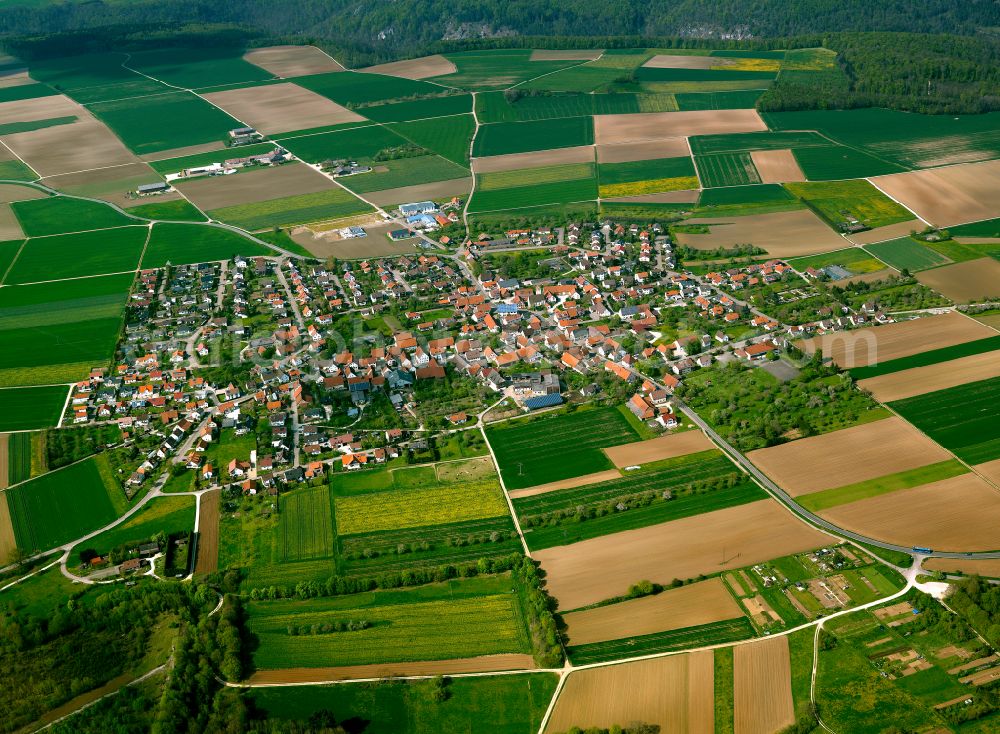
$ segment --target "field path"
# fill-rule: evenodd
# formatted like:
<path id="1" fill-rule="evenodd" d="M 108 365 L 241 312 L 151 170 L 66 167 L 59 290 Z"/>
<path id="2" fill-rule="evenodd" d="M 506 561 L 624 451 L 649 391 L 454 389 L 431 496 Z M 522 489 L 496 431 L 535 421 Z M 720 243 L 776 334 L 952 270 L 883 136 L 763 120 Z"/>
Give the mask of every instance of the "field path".
<path id="1" fill-rule="evenodd" d="M 470 168 L 471 170 L 475 142 L 479 132 L 480 127 L 480 123 L 476 109 L 477 92 L 471 92 L 472 98 L 472 112 L 474 123 L 474 129 L 473 134 L 470 140 L 469 150 Z M 462 216 L 467 238 L 471 238 L 471 232 L 468 220 L 468 212 L 476 187 L 477 176 L 474 171 L 472 174 L 472 186 L 468 197 L 463 208 Z M 477 278 L 474 282 L 478 282 Z"/>

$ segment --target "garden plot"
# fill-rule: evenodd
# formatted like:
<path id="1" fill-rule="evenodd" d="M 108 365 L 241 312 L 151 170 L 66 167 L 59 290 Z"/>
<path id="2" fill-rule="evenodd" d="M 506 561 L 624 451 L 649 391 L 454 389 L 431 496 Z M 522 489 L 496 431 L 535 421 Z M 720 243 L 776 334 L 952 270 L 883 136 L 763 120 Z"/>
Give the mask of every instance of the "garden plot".
<path id="1" fill-rule="evenodd" d="M 711 650 L 571 672 L 557 700 L 544 734 L 564 732 L 574 726 L 606 728 L 636 721 L 659 726 L 665 734 L 712 734 L 715 730 L 713 693 L 714 689 L 714 656 Z"/>
<path id="2" fill-rule="evenodd" d="M 957 303 L 966 303 L 983 299 L 994 299 L 1000 296 L 1000 262 L 990 257 L 978 259 L 946 266 L 917 273 L 916 278 L 922 283 Z"/>
<path id="3" fill-rule="evenodd" d="M 633 143 L 623 143 L 596 146 L 597 150 L 597 158 L 599 163 L 618 163 L 640 161 L 689 156 L 690 152 L 685 137 L 676 137 L 652 141 Z"/>
<path id="4" fill-rule="evenodd" d="M 706 135 L 764 131 L 768 129 L 755 110 L 738 109 L 734 110 L 719 110 L 603 115 L 594 115 L 595 139 L 598 145 L 645 141 L 694 135 Z"/>
<path id="5" fill-rule="evenodd" d="M 267 135 L 345 123 L 366 121 L 364 117 L 314 92 L 289 82 L 285 83 L 242 88 L 204 94 L 207 100 L 220 107 L 235 118 Z"/>
<path id="6" fill-rule="evenodd" d="M 314 193 L 334 188 L 333 184 L 317 171 L 301 163 L 292 163 L 279 166 L 244 171 L 234 175 L 205 177 L 175 184 L 192 203 L 204 210 L 209 210 L 270 200 L 279 195 L 283 197 Z"/>
<path id="7" fill-rule="evenodd" d="M 311 46 L 286 46 L 259 47 L 248 51 L 242 56 L 246 61 L 266 70 L 278 77 L 286 78 L 331 72 L 343 71 L 344 67 L 318 48 Z"/>
<path id="8" fill-rule="evenodd" d="M 477 157 L 472 159 L 472 168 L 475 173 L 488 173 L 581 163 L 591 163 L 594 159 L 594 146 L 586 145 L 538 152 L 518 153 L 494 156 Z"/>
<path id="9" fill-rule="evenodd" d="M 790 148 L 778 150 L 758 151 L 751 151 L 750 156 L 762 183 L 800 182 L 807 180 Z"/>
<path id="10" fill-rule="evenodd" d="M 899 400 L 956 386 L 1000 376 L 1000 351 L 993 351 L 897 372 L 861 380 L 858 383 L 859 387 L 872 393 L 877 400 L 884 403 Z"/>
<path id="11" fill-rule="evenodd" d="M 358 70 L 363 73 L 373 73 L 416 80 L 456 73 L 458 69 L 453 62 L 441 55 L 433 55 L 419 58 L 381 64 Z"/>
<path id="12" fill-rule="evenodd" d="M 549 591 L 564 609 L 574 609 L 627 593 L 629 586 L 641 580 L 648 580 L 666 585 L 676 578 L 684 579 L 744 566 L 773 558 L 813 549 L 830 542 L 830 537 L 800 522 L 776 502 L 768 499 L 656 525 L 538 551 L 533 554 L 546 571 Z"/>
<path id="13" fill-rule="evenodd" d="M 76 122 L 2 136 L 2 141 L 41 176 L 49 176 L 57 174 L 128 164 L 138 160 L 106 126 L 85 112 Z"/>
<path id="14" fill-rule="evenodd" d="M 907 547 L 916 546 L 945 551 L 974 552 L 1000 549 L 1000 528 L 994 520 L 1000 512 L 1000 493 L 975 473 L 962 475 L 841 505 L 818 513 L 826 519 L 843 528 L 884 541 Z"/>
<path id="15" fill-rule="evenodd" d="M 709 234 L 677 233 L 677 240 L 685 246 L 700 250 L 731 249 L 739 245 L 751 244 L 764 249 L 771 255 L 777 257 L 791 257 L 833 251 L 844 247 L 844 239 L 830 229 L 812 212 L 806 209 L 801 210 L 748 215 L 737 217 L 719 217 L 686 219 L 685 224 L 709 226 Z"/>
<path id="16" fill-rule="evenodd" d="M 957 312 L 949 312 L 944 314 L 851 331 L 836 332 L 796 342 L 799 349 L 810 354 L 821 348 L 825 357 L 831 359 L 839 366 L 846 369 L 871 365 L 932 350 L 994 336 L 997 331 Z"/>
<path id="17" fill-rule="evenodd" d="M 633 465 L 639 465 L 685 455 L 715 448 L 714 444 L 699 430 L 692 430 L 668 435 L 644 441 L 612 447 L 603 450 L 618 469 Z"/>
<path id="18" fill-rule="evenodd" d="M 793 497 L 851 484 L 947 460 L 951 455 L 905 421 L 895 417 L 885 419 L 750 452 L 747 456 L 753 463 Z"/>
<path id="19" fill-rule="evenodd" d="M 564 615 L 571 646 L 576 646 L 614 640 L 701 625 L 741 617 L 742 611 L 719 577 L 675 589 L 663 591 L 653 596 L 630 600 Z"/>
<path id="20" fill-rule="evenodd" d="M 938 227 L 944 227 L 993 218 L 1000 216 L 1000 161 L 988 161 L 979 163 L 965 164 L 877 177 L 870 179 L 880 190 L 901 203 L 922 219 Z"/>
<path id="21" fill-rule="evenodd" d="M 734 696 L 734 734 L 771 734 L 790 726 L 796 721 L 791 686 L 791 670 L 788 637 L 782 636 L 737 646 L 733 652 Z"/>

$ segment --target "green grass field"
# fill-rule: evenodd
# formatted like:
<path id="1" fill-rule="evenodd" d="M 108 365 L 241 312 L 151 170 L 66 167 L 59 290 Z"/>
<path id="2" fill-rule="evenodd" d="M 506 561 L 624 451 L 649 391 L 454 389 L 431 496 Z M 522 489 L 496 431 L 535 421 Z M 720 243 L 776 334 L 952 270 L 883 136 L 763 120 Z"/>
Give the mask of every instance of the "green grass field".
<path id="1" fill-rule="evenodd" d="M 478 174 L 476 185 L 477 191 L 486 192 L 520 187 L 594 178 L 595 172 L 594 163 L 578 163 L 527 169 L 521 169 L 498 172 Z"/>
<path id="2" fill-rule="evenodd" d="M 996 336 L 923 352 L 913 355 L 888 361 L 865 367 L 853 368 L 848 370 L 855 381 L 909 369 L 946 362 L 964 357 L 1000 350 L 1000 336 Z"/>
<path id="3" fill-rule="evenodd" d="M 32 453 L 32 433 L 11 433 L 8 438 L 8 486 L 27 480 L 31 475 Z M 0 392 L 1 397 L 4 392 Z"/>
<path id="4" fill-rule="evenodd" d="M 253 653 L 254 664 L 261 669 L 312 667 L 421 660 L 434 660 L 490 654 L 528 652 L 530 648 L 517 595 L 511 591 L 512 582 L 508 576 L 478 578 L 406 589 L 300 601 L 250 602 L 247 606 L 250 630 L 259 638 L 259 646 Z M 304 627 L 348 620 L 371 622 L 371 628 L 358 631 L 321 634 L 289 635 L 288 626 Z"/>
<path id="5" fill-rule="evenodd" d="M 431 682 L 387 681 L 378 685 L 359 684 L 252 689 L 249 695 L 255 707 L 274 719 L 304 719 L 321 710 L 335 711 L 338 720 L 364 720 L 365 734 L 438 734 L 446 732 L 460 732 L 464 734 L 536 734 L 556 686 L 556 676 L 544 672 L 526 675 L 465 678 L 456 678 L 448 685 L 449 699 L 444 705 L 434 702 L 430 692 Z"/>
<path id="6" fill-rule="evenodd" d="M 554 204 L 560 204 L 593 200 L 597 198 L 597 183 L 595 179 L 589 178 L 529 186 L 515 187 L 491 191 L 475 192 L 469 210 L 471 212 L 480 212 L 508 210 Z"/>
<path id="7" fill-rule="evenodd" d="M 134 220 L 121 214 L 111 207 L 105 204 L 62 196 L 54 196 L 49 198 L 12 202 L 11 206 L 26 236 L 32 237 L 118 227 L 138 223 Z"/>
<path id="8" fill-rule="evenodd" d="M 278 141 L 296 156 L 306 161 L 320 163 L 329 160 L 346 159 L 367 161 L 379 152 L 385 149 L 406 146 L 409 142 L 382 125 L 371 125 L 333 132 L 289 138 L 280 138 Z"/>
<path id="9" fill-rule="evenodd" d="M 694 136 L 690 138 L 691 151 L 697 156 L 765 150 L 795 149 L 813 146 L 821 146 L 829 144 L 822 137 L 812 132 L 753 132 Z"/>
<path id="10" fill-rule="evenodd" d="M 363 74 L 334 72 L 294 78 L 295 83 L 343 105 L 363 106 L 357 111 L 364 115 L 363 105 L 393 101 L 410 101 L 419 95 L 440 96 L 444 90 L 439 86 L 425 82 L 376 74 Z"/>
<path id="11" fill-rule="evenodd" d="M 710 216 L 737 216 L 800 209 L 803 205 L 781 186 L 774 184 L 755 185 L 717 188 L 702 191 L 696 210 L 696 214 Z"/>
<path id="12" fill-rule="evenodd" d="M 67 117 L 51 118 L 47 119 L 22 122 L 15 122 L 0 124 L 0 135 L 10 135 L 18 133 L 29 132 L 62 125 L 67 125 L 77 121 L 77 116 L 65 116 Z"/>
<path id="13" fill-rule="evenodd" d="M 401 122 L 433 118 L 470 113 L 472 109 L 472 97 L 468 94 L 454 94 L 445 96 L 433 97 L 407 102 L 400 102 L 381 105 L 364 107 L 359 112 L 369 119 L 378 122 Z"/>
<path id="14" fill-rule="evenodd" d="M 68 388 L 61 385 L 36 387 L 0 389 L 0 431 L 21 431 L 55 426 L 58 422 L 67 394 Z M 17 461 L 12 455 L 9 474 L 11 482 L 22 481 L 27 478 L 24 471 L 24 462 L 28 461 L 28 471 L 30 475 L 30 444 L 26 449 L 22 446 L 19 450 Z M 15 437 L 11 436 L 11 441 L 15 442 Z"/>
<path id="15" fill-rule="evenodd" d="M 871 497 L 919 486 L 968 473 L 968 469 L 958 461 L 953 459 L 934 464 L 881 477 L 875 479 L 804 495 L 797 498 L 797 502 L 810 511 L 817 512 Z"/>
<path id="16" fill-rule="evenodd" d="M 531 51 L 522 49 L 494 49 L 490 50 L 450 53 L 445 56 L 455 64 L 457 71 L 451 74 L 435 77 L 433 81 L 446 85 L 472 90 L 503 89 L 539 76 L 580 63 L 576 61 L 530 61 Z"/>
<path id="17" fill-rule="evenodd" d="M 129 148 L 138 154 L 147 154 L 184 147 L 224 141 L 228 130 L 242 126 L 239 122 L 206 101 L 189 92 L 177 92 L 167 94 L 102 102 L 91 105 L 89 109 L 115 132 Z"/>
<path id="18" fill-rule="evenodd" d="M 328 219 L 340 218 L 371 211 L 371 207 L 349 193 L 338 187 L 314 193 L 298 195 L 211 210 L 206 213 L 214 219 L 252 231 L 278 226 L 284 226 Z M 237 252 L 244 255 L 255 254 L 246 248 Z M 260 246 L 241 238 L 247 244 L 260 250 Z"/>
<path id="19" fill-rule="evenodd" d="M 669 158 L 619 163 L 603 163 L 598 166 L 598 172 L 601 186 L 638 182 L 655 179 L 695 176 L 694 166 L 690 157 L 675 157 Z"/>
<path id="20" fill-rule="evenodd" d="M 696 165 L 702 185 L 706 188 L 737 186 L 760 183 L 760 177 L 748 153 L 728 153 L 706 156 L 699 156 L 696 160 Z"/>
<path id="21" fill-rule="evenodd" d="M 85 550 L 94 550 L 100 557 L 123 545 L 148 541 L 161 532 L 167 535 L 184 532 L 193 532 L 195 516 L 195 498 L 187 495 L 161 497 L 151 500 L 125 522 L 73 547 L 68 562 L 72 568 L 81 564 L 80 553 Z"/>
<path id="22" fill-rule="evenodd" d="M 48 550 L 101 527 L 114 520 L 117 515 L 111 493 L 116 493 L 124 499 L 121 489 L 106 485 L 95 458 L 91 458 L 57 471 L 46 474 L 12 488 L 6 492 L 13 527 L 18 548 L 26 552 Z"/>
<path id="23" fill-rule="evenodd" d="M 609 94 L 556 93 L 542 94 L 529 94 L 512 101 L 500 92 L 490 92 L 477 95 L 477 115 L 481 123 L 528 121 L 582 116 L 598 114 L 627 114 L 634 113 L 675 111 L 679 107 L 672 94 L 633 94 L 629 93 Z"/>
<path id="24" fill-rule="evenodd" d="M 128 210 L 132 215 L 149 219 L 168 221 L 187 221 L 200 222 L 205 221 L 204 215 L 193 205 L 184 198 L 171 201 L 159 202 L 152 202 L 128 208 Z"/>
<path id="25" fill-rule="evenodd" d="M 944 447 L 952 451 L 960 459 L 970 464 L 976 464 L 1000 458 L 1000 421 L 996 420 L 995 406 L 1000 396 L 1000 378 L 994 378 L 942 390 L 891 403 L 890 407 Z"/>
<path id="26" fill-rule="evenodd" d="M 98 101 L 166 92 L 170 89 L 161 83 L 144 77 L 122 66 L 123 57 L 120 53 L 108 52 L 48 59 L 33 59 L 31 65 L 31 77 L 45 83 L 57 91 L 65 93 L 73 99 L 84 104 Z"/>
<path id="27" fill-rule="evenodd" d="M 389 129 L 402 137 L 455 163 L 467 167 L 469 160 L 469 153 L 475 126 L 472 114 L 466 114 L 427 120 L 419 120 L 388 125 Z"/>
<path id="28" fill-rule="evenodd" d="M 294 490 L 282 495 L 280 501 L 279 528 L 282 560 L 291 562 L 332 557 L 334 539 L 330 492 L 326 486 Z"/>
<path id="29" fill-rule="evenodd" d="M 762 88 L 767 86 L 766 82 L 773 80 L 776 72 L 770 71 L 749 71 L 731 70 L 723 68 L 698 69 L 641 67 L 635 73 L 636 79 L 642 82 L 726 82 L 735 81 L 739 82 L 758 81 L 763 82 L 757 87 Z"/>
<path id="30" fill-rule="evenodd" d="M 749 620 L 743 616 L 736 619 L 717 622 L 647 635 L 569 647 L 568 654 L 574 666 L 626 657 L 680 650 L 747 639 L 754 636 L 754 630 Z"/>
<path id="31" fill-rule="evenodd" d="M 0 89 L 0 102 L 16 101 L 50 96 L 56 94 L 55 90 L 45 84 L 37 83 L 30 83 Z"/>
<path id="32" fill-rule="evenodd" d="M 952 237 L 993 237 L 1000 238 L 1000 219 L 992 219 L 979 222 L 961 225 L 947 229 Z"/>
<path id="33" fill-rule="evenodd" d="M 864 246 L 867 250 L 880 259 L 899 270 L 907 269 L 911 272 L 916 272 L 944 264 L 949 261 L 943 255 L 925 246 L 909 237 L 902 237 L 898 239 Z"/>
<path id="34" fill-rule="evenodd" d="M 37 179 L 38 175 L 29 167 L 20 160 L 10 160 L 8 161 L 0 161 L 0 178 L 9 180 L 30 181 Z"/>
<path id="35" fill-rule="evenodd" d="M 529 420 L 514 421 L 487 428 L 487 436 L 497 460 L 505 485 L 508 489 L 523 488 L 588 474 L 612 468 L 612 463 L 600 449 L 640 440 L 617 407 L 606 407 L 544 416 Z"/>
<path id="36" fill-rule="evenodd" d="M 136 269 L 149 229 L 139 226 L 29 239 L 4 280 L 5 284 L 16 284 L 122 272 Z"/>
<path id="37" fill-rule="evenodd" d="M 178 223 L 163 223 L 154 225 L 141 265 L 144 268 L 162 267 L 165 263 L 179 264 L 229 259 L 237 255 L 249 256 L 269 254 L 271 250 L 265 248 L 232 231 L 215 227 Z"/>
<path id="38" fill-rule="evenodd" d="M 913 215 L 903 207 L 890 199 L 868 182 L 864 180 L 852 181 L 791 183 L 785 185 L 786 189 L 805 203 L 835 228 L 845 220 L 845 212 L 855 217 L 871 228 L 875 228 L 913 219 Z"/>
<path id="39" fill-rule="evenodd" d="M 812 146 L 793 149 L 793 154 L 808 181 L 825 181 L 867 177 L 901 172 L 906 170 L 895 164 L 876 157 L 868 153 L 844 146 L 831 144 L 824 146 Z"/>
<path id="40" fill-rule="evenodd" d="M 481 126 L 474 142 L 473 154 L 477 156 L 485 156 L 545 150 L 593 144 L 593 117 L 586 116 L 526 122 L 497 123 Z"/>
<path id="41" fill-rule="evenodd" d="M 886 268 L 885 263 L 868 255 L 865 250 L 854 247 L 827 253 L 799 258 L 791 258 L 787 262 L 798 270 L 803 271 L 810 267 L 818 269 L 834 265 L 842 267 L 856 274 L 875 272 Z"/>
<path id="42" fill-rule="evenodd" d="M 758 90 L 741 90 L 733 91 L 681 93 L 674 95 L 679 111 L 738 109 L 749 109 L 754 107 L 762 92 Z"/>
<path id="43" fill-rule="evenodd" d="M 128 60 L 128 66 L 173 86 L 185 88 L 196 88 L 237 84 L 272 79 L 273 75 L 263 69 L 243 60 L 241 52 L 230 49 L 186 48 L 168 49 L 134 52 Z"/>
<path id="44" fill-rule="evenodd" d="M 461 178 L 470 176 L 469 170 L 437 155 L 429 155 L 381 162 L 377 166 L 389 170 L 349 176 L 341 178 L 340 182 L 353 191 L 364 193 L 420 184 Z"/>

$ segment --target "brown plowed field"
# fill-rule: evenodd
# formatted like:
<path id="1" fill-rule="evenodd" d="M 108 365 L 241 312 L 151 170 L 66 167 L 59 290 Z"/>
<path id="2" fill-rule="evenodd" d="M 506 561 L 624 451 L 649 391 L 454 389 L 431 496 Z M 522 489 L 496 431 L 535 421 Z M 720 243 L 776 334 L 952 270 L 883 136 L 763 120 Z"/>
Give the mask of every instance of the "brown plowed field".
<path id="1" fill-rule="evenodd" d="M 944 295 L 957 303 L 967 303 L 984 299 L 994 299 L 1000 296 L 1000 262 L 990 257 L 959 263 L 917 273 L 915 277 L 923 284 Z"/>
<path id="2" fill-rule="evenodd" d="M 568 489 L 612 480 L 621 478 L 621 473 L 616 470 L 603 471 L 549 483 L 528 488 L 510 491 L 509 496 L 514 499 L 533 496 L 563 489 Z"/>
<path id="3" fill-rule="evenodd" d="M 5 102 L 0 103 L 0 124 L 4 124 L 20 122 L 29 122 L 74 116 L 81 119 L 92 117 L 86 109 L 65 95 L 58 94 L 45 97 Z M 59 125 L 58 128 L 65 130 L 65 125 Z"/>
<path id="4" fill-rule="evenodd" d="M 255 672 L 248 681 L 253 684 L 268 683 L 302 683 L 354 679 L 383 678 L 399 676 L 430 675 L 442 675 L 477 672 L 492 672 L 510 670 L 527 670 L 535 668 L 533 657 L 525 654 L 500 654 L 494 655 L 447 660 L 408 662 L 320 668 L 294 668 L 275 670 L 263 670 Z"/>
<path id="5" fill-rule="evenodd" d="M 675 578 L 685 579 L 749 565 L 762 561 L 820 547 L 830 542 L 830 537 L 800 522 L 773 500 L 767 499 L 648 527 L 586 540 L 570 545 L 540 550 L 533 554 L 547 573 L 548 590 L 559 602 L 561 609 L 575 609 L 626 593 L 630 585 L 644 579 L 667 585 Z"/>
<path id="6" fill-rule="evenodd" d="M 638 161 L 691 156 L 685 137 L 675 137 L 651 141 L 632 143 L 622 143 L 611 145 L 597 145 L 597 159 L 599 163 L 614 163 Z"/>
<path id="7" fill-rule="evenodd" d="M 972 467 L 975 471 L 999 488 L 1000 488 L 1000 458 L 986 463 L 978 464 Z"/>
<path id="8" fill-rule="evenodd" d="M 699 430 L 690 430 L 685 432 L 663 436 L 648 440 L 604 449 L 606 455 L 619 468 L 672 458 L 715 448 L 714 444 Z"/>
<path id="9" fill-rule="evenodd" d="M 315 256 L 321 258 L 335 257 L 345 259 L 366 258 L 415 253 L 417 239 L 393 241 L 386 236 L 389 230 L 398 228 L 397 224 L 375 226 L 365 226 L 368 237 L 343 240 L 332 233 L 317 234 L 307 227 L 297 227 L 290 232 L 293 240 L 304 247 Z"/>
<path id="10" fill-rule="evenodd" d="M 729 249 L 741 244 L 752 244 L 767 250 L 768 254 L 777 257 L 793 257 L 842 249 L 846 245 L 844 239 L 822 222 L 814 213 L 807 209 L 725 218 L 698 218 L 686 220 L 685 224 L 711 224 L 709 234 L 677 233 L 678 242 L 692 248 L 713 250 L 721 247 Z"/>
<path id="11" fill-rule="evenodd" d="M 820 512 L 821 516 L 839 526 L 873 538 L 900 545 L 926 547 L 945 551 L 970 552 L 1000 549 L 1000 527 L 995 520 L 1000 514 L 1000 493 L 974 472 L 959 476 L 861 500 Z"/>
<path id="12" fill-rule="evenodd" d="M 1000 351 L 994 351 L 927 366 L 915 368 L 859 381 L 858 386 L 869 391 L 881 402 L 889 402 L 969 383 L 1000 376 Z"/>
<path id="13" fill-rule="evenodd" d="M 743 616 L 742 611 L 718 576 L 706 581 L 662 592 L 656 595 L 564 615 L 564 620 L 569 628 L 570 645 L 581 645 L 661 632 L 726 620 Z"/>
<path id="14" fill-rule="evenodd" d="M 195 573 L 199 575 L 207 574 L 216 571 L 218 567 L 219 536 L 220 490 L 214 489 L 201 495 L 200 500 L 197 556 L 196 560 Z"/>
<path id="15" fill-rule="evenodd" d="M 788 641 L 786 635 L 736 646 L 734 650 L 734 734 L 772 734 L 794 724 L 794 707 L 791 688 L 791 674 Z"/>
<path id="16" fill-rule="evenodd" d="M 993 336 L 998 333 L 993 329 L 955 311 L 939 315 L 856 330 L 836 332 L 799 341 L 794 344 L 801 350 L 811 354 L 818 348 L 822 348 L 824 356 L 831 359 L 842 368 L 860 367 Z"/>
<path id="17" fill-rule="evenodd" d="M 766 126 L 754 109 L 738 109 L 734 110 L 719 110 L 594 115 L 595 142 L 600 145 L 697 135 L 703 135 L 766 131 Z"/>
<path id="18" fill-rule="evenodd" d="M 23 159 L 41 176 L 46 176 L 130 163 L 138 160 L 105 125 L 88 114 L 77 122 L 4 136 L 2 141 Z"/>
<path id="19" fill-rule="evenodd" d="M 362 116 L 326 98 L 293 83 L 285 83 L 235 89 L 205 94 L 205 98 L 225 111 L 233 117 L 266 134 L 271 134 L 365 120 Z"/>
<path id="20" fill-rule="evenodd" d="M 10 557 L 11 553 L 15 551 L 17 547 L 8 504 L 7 492 L 0 493 L 0 563 L 6 564 Z"/>
<path id="21" fill-rule="evenodd" d="M 221 151 L 225 149 L 225 145 L 221 141 L 182 147 L 138 156 L 141 161 L 158 161 L 216 151 Z M 231 157 L 228 153 L 221 158 L 223 159 Z"/>
<path id="22" fill-rule="evenodd" d="M 602 201 L 609 202 L 632 203 L 688 203 L 693 204 L 697 202 L 701 192 L 698 188 L 688 190 L 679 190 L 642 195 L 607 198 L 602 199 Z"/>
<path id="23" fill-rule="evenodd" d="M 323 73 L 343 71 L 344 67 L 317 48 L 309 46 L 270 46 L 251 50 L 245 53 L 243 59 L 268 71 L 276 76 L 285 78 Z"/>
<path id="24" fill-rule="evenodd" d="M 762 471 L 794 497 L 836 487 L 840 487 L 951 459 L 950 454 L 907 422 L 897 417 L 889 418 L 750 452 L 746 455 Z"/>
<path id="25" fill-rule="evenodd" d="M 49 196 L 46 192 L 31 187 L 12 184 L 0 184 L 0 202 L 6 203 L 43 198 Z"/>
<path id="26" fill-rule="evenodd" d="M 790 149 L 768 151 L 754 151 L 750 153 L 752 161 L 759 174 L 762 183 L 774 183 L 799 182 L 807 180 L 793 154 Z"/>
<path id="27" fill-rule="evenodd" d="M 456 196 L 464 198 L 468 196 L 472 187 L 472 177 L 462 178 L 390 189 L 377 192 L 366 193 L 363 197 L 379 206 L 391 206 L 410 202 L 430 200 Z"/>
<path id="28" fill-rule="evenodd" d="M 714 734 L 714 656 L 711 650 L 616 665 L 575 671 L 570 674 L 554 708 L 545 730 L 546 734 L 564 732 L 573 726 L 605 728 L 635 722 L 659 725 L 663 734 Z"/>
<path id="29" fill-rule="evenodd" d="M 184 182 L 175 182 L 175 186 L 200 209 L 207 210 L 323 191 L 332 188 L 333 184 L 317 171 L 302 163 L 291 163 L 276 167 L 271 167 L 243 171 L 233 175 L 203 177 Z"/>
<path id="30" fill-rule="evenodd" d="M 547 50 L 537 49 L 532 51 L 529 61 L 576 61 L 574 60 L 585 61 L 594 60 L 600 57 L 603 51 L 598 49 L 583 49 Z"/>
<path id="31" fill-rule="evenodd" d="M 993 160 L 876 177 L 869 179 L 878 188 L 907 207 L 922 219 L 939 227 L 945 227 L 975 221 L 990 219 L 1000 216 L 1000 161 Z"/>
<path id="32" fill-rule="evenodd" d="M 4 72 L 0 79 L 0 88 L 14 87 L 34 83 L 25 69 Z"/>
<path id="33" fill-rule="evenodd" d="M 922 231 L 926 225 L 917 219 L 893 224 L 849 235 L 847 239 L 856 244 L 871 244 L 896 239 L 907 236 L 913 231 Z"/>
<path id="34" fill-rule="evenodd" d="M 969 575 L 975 574 L 991 578 L 1000 578 L 1000 559 L 963 559 L 941 558 L 931 558 L 925 560 L 922 565 L 924 569 L 932 571 L 940 571 L 948 573 L 961 573 Z"/>
<path id="35" fill-rule="evenodd" d="M 0 203 L 0 241 L 7 241 L 20 239 L 25 235 L 17 218 L 9 205 L 5 203 Z"/>
<path id="36" fill-rule="evenodd" d="M 485 173 L 506 171 L 576 163 L 589 163 L 594 161 L 594 147 L 589 145 L 544 151 L 481 157 L 473 158 L 472 163 L 472 168 L 475 173 Z"/>
<path id="37" fill-rule="evenodd" d="M 433 55 L 420 58 L 387 63 L 369 67 L 359 70 L 364 73 L 373 73 L 399 77 L 415 80 L 456 73 L 458 69 L 453 62 L 440 55 Z"/>
<path id="38" fill-rule="evenodd" d="M 652 68 L 691 69 L 709 69 L 714 66 L 725 65 L 727 59 L 705 55 L 675 55 L 659 54 L 654 56 L 641 66 Z"/>

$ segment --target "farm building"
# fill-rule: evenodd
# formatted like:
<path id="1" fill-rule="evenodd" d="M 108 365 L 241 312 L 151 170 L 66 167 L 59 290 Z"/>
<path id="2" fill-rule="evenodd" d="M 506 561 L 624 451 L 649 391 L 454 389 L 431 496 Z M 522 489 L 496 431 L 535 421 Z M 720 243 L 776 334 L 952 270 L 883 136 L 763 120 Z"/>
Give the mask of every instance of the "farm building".
<path id="1" fill-rule="evenodd" d="M 156 183 L 142 184 L 136 187 L 136 192 L 139 196 L 143 196 L 155 194 L 164 193 L 170 190 L 169 184 L 162 182 L 154 182 Z"/>
<path id="2" fill-rule="evenodd" d="M 438 207 L 433 201 L 427 201 L 423 202 L 409 203 L 400 205 L 399 210 L 402 215 L 407 217 L 415 215 L 428 214 L 434 213 L 438 211 Z"/>

